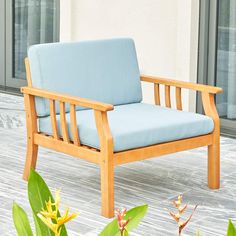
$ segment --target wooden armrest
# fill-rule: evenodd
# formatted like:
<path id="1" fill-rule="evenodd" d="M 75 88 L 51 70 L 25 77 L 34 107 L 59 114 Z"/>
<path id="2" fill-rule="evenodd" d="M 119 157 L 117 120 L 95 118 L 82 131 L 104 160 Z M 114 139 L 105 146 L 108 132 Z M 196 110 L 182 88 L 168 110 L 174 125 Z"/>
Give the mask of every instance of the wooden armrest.
<path id="1" fill-rule="evenodd" d="M 29 87 L 22 87 L 21 90 L 22 93 L 31 95 L 44 98 L 55 100 L 67 103 L 78 106 L 82 106 L 88 108 L 89 108 L 100 111 L 109 111 L 114 109 L 113 105 L 100 102 L 91 100 L 89 99 L 81 98 L 76 96 L 72 96 L 55 92 L 51 92 L 46 90 Z"/>
<path id="2" fill-rule="evenodd" d="M 221 88 L 207 85 L 199 84 L 188 82 L 181 81 L 168 79 L 152 76 L 145 75 L 141 75 L 140 79 L 142 80 L 140 81 L 150 82 L 156 84 L 160 84 L 182 88 L 191 89 L 197 91 L 205 92 L 213 94 L 223 93 L 223 89 Z"/>

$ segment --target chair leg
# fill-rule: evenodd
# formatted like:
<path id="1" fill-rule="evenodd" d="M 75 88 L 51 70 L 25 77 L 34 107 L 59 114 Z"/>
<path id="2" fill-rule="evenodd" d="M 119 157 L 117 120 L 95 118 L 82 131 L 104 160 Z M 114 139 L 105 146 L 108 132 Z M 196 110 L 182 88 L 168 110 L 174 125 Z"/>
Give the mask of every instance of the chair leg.
<path id="1" fill-rule="evenodd" d="M 102 163 L 101 166 L 101 189 L 102 209 L 102 216 L 106 217 L 107 218 L 112 218 L 114 215 L 114 167 L 113 163 Z"/>
<path id="2" fill-rule="evenodd" d="M 38 129 L 37 126 L 37 116 L 35 106 L 35 102 L 34 97 L 26 94 L 24 94 L 25 107 L 26 115 L 27 138 L 27 149 L 25 166 L 23 175 L 23 179 L 27 181 L 30 173 L 31 168 L 35 169 L 37 160 L 38 149 L 38 145 L 35 144 L 33 139 L 34 135 L 35 132 L 36 134 Z"/>
<path id="3" fill-rule="evenodd" d="M 208 187 L 212 189 L 219 189 L 220 187 L 220 144 L 218 140 L 217 141 L 213 143 L 214 144 L 208 146 Z"/>
<path id="4" fill-rule="evenodd" d="M 31 138 L 29 137 L 28 136 L 27 149 L 26 158 L 24 171 L 23 175 L 23 179 L 27 181 L 30 173 L 30 169 L 32 168 L 35 169 L 36 167 L 37 158 L 38 152 L 38 145 L 34 144 Z"/>

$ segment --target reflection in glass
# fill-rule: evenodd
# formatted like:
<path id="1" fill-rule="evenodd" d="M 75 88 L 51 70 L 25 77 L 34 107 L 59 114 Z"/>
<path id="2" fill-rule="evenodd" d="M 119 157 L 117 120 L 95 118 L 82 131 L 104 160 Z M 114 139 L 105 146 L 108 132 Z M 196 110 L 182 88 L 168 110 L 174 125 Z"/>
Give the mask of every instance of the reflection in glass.
<path id="1" fill-rule="evenodd" d="M 14 37 L 13 44 L 13 77 L 17 79 L 25 79 L 25 75 L 24 60 L 27 54 L 27 49 L 30 45 L 42 43 L 47 43 L 56 41 L 57 37 L 57 27 L 56 0 L 13 0 L 13 33 Z"/>
<path id="2" fill-rule="evenodd" d="M 221 117 L 227 119 L 236 119 L 236 0 L 219 0 L 218 25 L 218 39 L 217 62 L 217 72 L 216 85 L 224 89 L 224 94 L 219 95 L 218 94 L 216 98 L 218 111 Z"/>

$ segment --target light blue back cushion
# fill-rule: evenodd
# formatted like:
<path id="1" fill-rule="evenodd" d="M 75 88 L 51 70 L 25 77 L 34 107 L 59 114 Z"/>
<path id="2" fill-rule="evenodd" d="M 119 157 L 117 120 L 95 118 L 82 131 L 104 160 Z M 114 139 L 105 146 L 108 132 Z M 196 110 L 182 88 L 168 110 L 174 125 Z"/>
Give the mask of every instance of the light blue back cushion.
<path id="1" fill-rule="evenodd" d="M 142 95 L 139 70 L 134 43 L 132 39 L 122 38 L 124 39 L 114 39 L 78 42 L 74 43 L 58 43 L 35 45 L 30 47 L 28 51 L 31 73 L 33 87 L 72 95 L 117 105 L 139 102 L 142 100 Z M 36 98 L 36 107 L 38 116 L 45 116 L 49 115 L 49 102 L 44 99 Z M 78 107 L 77 110 L 85 108 Z M 59 112 L 57 106 L 57 113 Z"/>

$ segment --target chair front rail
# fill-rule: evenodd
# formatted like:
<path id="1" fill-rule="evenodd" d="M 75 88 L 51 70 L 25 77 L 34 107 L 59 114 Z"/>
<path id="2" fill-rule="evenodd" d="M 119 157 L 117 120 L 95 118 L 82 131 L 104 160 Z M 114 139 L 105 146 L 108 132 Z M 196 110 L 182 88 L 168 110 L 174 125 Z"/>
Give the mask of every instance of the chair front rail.
<path id="1" fill-rule="evenodd" d="M 213 138 L 212 134 L 207 134 L 209 135 L 205 135 L 186 139 L 169 142 L 140 148 L 114 153 L 114 163 L 115 165 L 119 165 L 141 160 L 148 159 L 154 157 L 158 157 L 164 155 L 183 151 L 200 147 L 208 145 L 211 145 L 213 142 Z"/>
<path id="2" fill-rule="evenodd" d="M 34 136 L 34 143 L 38 145 L 47 148 L 60 152 L 67 154 L 69 154 L 75 157 L 77 157 L 93 163 L 98 164 L 100 165 L 102 157 L 101 156 L 101 152 L 92 148 L 87 147 L 83 146 L 77 146 L 72 143 L 67 143 L 60 139 L 56 140 L 50 136 L 45 135 L 41 133 L 35 133 Z"/>

